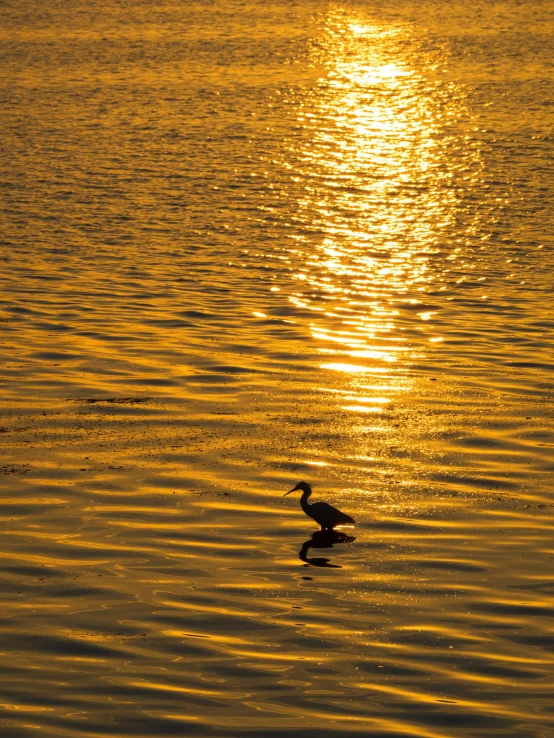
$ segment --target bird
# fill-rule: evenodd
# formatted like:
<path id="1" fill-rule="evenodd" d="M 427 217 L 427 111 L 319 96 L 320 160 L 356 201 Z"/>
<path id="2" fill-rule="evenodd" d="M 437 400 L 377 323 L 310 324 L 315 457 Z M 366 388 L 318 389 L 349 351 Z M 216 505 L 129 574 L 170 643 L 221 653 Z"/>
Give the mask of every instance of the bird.
<path id="1" fill-rule="evenodd" d="M 329 504 L 324 502 L 308 503 L 308 499 L 312 493 L 312 487 L 308 482 L 301 481 L 292 489 L 283 496 L 286 496 L 298 490 L 302 490 L 302 495 L 300 499 L 300 504 L 305 514 L 314 519 L 321 527 L 322 531 L 332 531 L 336 526 L 343 525 L 350 525 L 355 524 L 355 520 L 351 517 Z"/>

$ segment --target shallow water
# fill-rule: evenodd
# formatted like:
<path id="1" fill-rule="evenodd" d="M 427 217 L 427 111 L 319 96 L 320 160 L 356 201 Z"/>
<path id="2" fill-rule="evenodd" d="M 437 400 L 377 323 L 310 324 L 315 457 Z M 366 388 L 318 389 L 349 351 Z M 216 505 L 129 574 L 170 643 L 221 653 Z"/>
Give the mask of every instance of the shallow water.
<path id="1" fill-rule="evenodd" d="M 449 3 L 211 2 L 162 5 L 146 2 L 38 3 L 28 0 L 0 8 L 3 130 L 0 161 L 3 285 L 0 303 L 2 410 L 0 429 L 2 736 L 370 736 L 547 738 L 554 735 L 552 700 L 554 653 L 552 360 L 553 356 L 553 8 L 547 2 Z M 313 482 L 315 494 L 353 515 L 359 523 L 334 537 L 318 535 L 293 495 L 282 497 L 300 478 Z"/>

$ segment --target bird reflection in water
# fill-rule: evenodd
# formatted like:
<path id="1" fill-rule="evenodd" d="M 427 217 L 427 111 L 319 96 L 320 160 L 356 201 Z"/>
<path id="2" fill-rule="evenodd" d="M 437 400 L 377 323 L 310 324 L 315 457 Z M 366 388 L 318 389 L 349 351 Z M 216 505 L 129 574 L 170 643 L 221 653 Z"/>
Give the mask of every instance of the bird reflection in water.
<path id="1" fill-rule="evenodd" d="M 299 557 L 306 565 L 313 566 L 331 568 L 343 568 L 337 564 L 330 563 L 330 559 L 322 557 L 308 557 L 309 548 L 333 548 L 335 543 L 349 543 L 355 541 L 355 536 L 351 536 L 346 534 L 341 531 L 331 530 L 320 530 L 313 533 L 312 537 L 303 544 L 299 553 Z"/>

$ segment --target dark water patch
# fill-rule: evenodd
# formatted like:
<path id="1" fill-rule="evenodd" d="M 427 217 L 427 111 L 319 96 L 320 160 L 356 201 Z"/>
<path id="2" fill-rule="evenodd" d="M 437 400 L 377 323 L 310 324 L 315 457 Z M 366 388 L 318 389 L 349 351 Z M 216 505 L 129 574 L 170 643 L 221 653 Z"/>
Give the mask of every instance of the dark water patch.
<path id="1" fill-rule="evenodd" d="M 416 645 L 436 649 L 455 649 L 466 648 L 470 645 L 476 643 L 478 639 L 471 639 L 459 638 L 444 634 L 420 631 L 421 632 L 414 631 L 396 634 L 394 637 L 395 642 L 406 645 Z"/>
<path id="2" fill-rule="evenodd" d="M 537 591 L 546 594 L 554 594 L 554 580 L 545 580 L 541 581 L 528 583 L 521 583 L 512 586 L 513 589 L 522 590 L 526 590 Z"/>
<path id="3" fill-rule="evenodd" d="M 536 361 L 535 362 L 521 361 L 517 362 L 511 361 L 504 361 L 504 365 L 516 368 L 528 368 L 536 370 L 540 370 L 542 372 L 550 372 L 554 371 L 554 365 Z"/>
<path id="4" fill-rule="evenodd" d="M 294 646 L 303 649 L 310 649 L 319 650 L 323 652 L 332 651 L 332 650 L 340 647 L 340 645 L 329 640 L 311 637 L 309 636 L 297 636 L 297 637 L 285 639 L 280 642 Z"/>
<path id="5" fill-rule="evenodd" d="M 148 647 L 161 653 L 165 653 L 169 652 L 178 656 L 193 659 L 204 659 L 209 660 L 217 658 L 218 649 L 189 642 L 185 640 L 180 641 L 174 635 L 168 642 L 161 639 L 148 639 Z"/>
<path id="6" fill-rule="evenodd" d="M 70 401 L 83 403 L 86 404 L 96 404 L 100 403 L 132 405 L 146 403 L 151 401 L 152 397 L 98 397 L 94 398 L 80 398 L 70 399 Z"/>
<path id="7" fill-rule="evenodd" d="M 16 315 L 28 315 L 47 316 L 48 312 L 25 307 L 21 306 L 12 306 L 8 304 L 5 304 L 4 308 L 6 311 Z"/>
<path id="8" fill-rule="evenodd" d="M 549 617 L 554 617 L 554 604 L 549 607 L 522 603 L 504 602 L 477 602 L 472 605 L 472 609 L 479 611 L 508 616 L 516 616 L 521 617 L 526 616 Z"/>
<path id="9" fill-rule="evenodd" d="M 235 383 L 239 381 L 234 377 L 227 374 L 223 375 L 217 374 L 196 374 L 186 382 L 191 385 L 216 384 L 224 385 Z"/>
<path id="10" fill-rule="evenodd" d="M 46 565 L 36 566 L 22 564 L 18 565 L 6 565 L 0 566 L 0 573 L 13 574 L 18 576 L 41 577 L 62 577 L 67 575 L 63 571 Z"/>
<path id="11" fill-rule="evenodd" d="M 136 342 L 137 338 L 132 336 L 123 335 L 103 333 L 104 334 L 97 334 L 95 337 L 102 341 L 106 343 L 113 344 L 128 344 Z"/>
<path id="12" fill-rule="evenodd" d="M 11 633 L 7 639 L 0 634 L 0 640 L 4 641 L 3 647 L 9 652 L 26 653 L 41 655 L 52 654 L 60 656 L 89 657 L 108 658 L 112 659 L 121 657 L 123 654 L 121 650 L 104 646 L 81 639 L 50 635 L 39 635 L 35 634 L 23 635 Z M 132 658 L 131 654 L 125 654 L 125 658 Z"/>
<path id="13" fill-rule="evenodd" d="M 122 594 L 113 590 L 109 590 L 105 588 L 72 586 L 53 587 L 49 586 L 43 594 L 57 599 L 65 598 L 70 599 L 91 598 L 95 597 L 105 602 L 114 599 L 122 600 Z"/>
<path id="14" fill-rule="evenodd" d="M 0 474 L 5 476 L 12 475 L 16 475 L 21 476 L 29 474 L 34 469 L 28 464 L 7 464 L 0 466 Z"/>
<path id="15" fill-rule="evenodd" d="M 23 553 L 48 559 L 58 557 L 63 558 L 65 563 L 76 562 L 88 562 L 92 560 L 103 562 L 110 556 L 113 560 L 124 559 L 133 559 L 138 558 L 135 551 L 122 545 L 111 546 L 110 543 L 104 541 L 101 546 L 91 546 L 86 543 L 78 544 L 73 541 L 67 544 L 64 540 L 65 531 L 60 534 L 53 534 L 48 544 L 43 543 L 40 539 L 31 541 L 20 546 L 19 550 Z"/>
<path id="16" fill-rule="evenodd" d="M 182 385 L 180 381 L 168 378 L 154 377 L 149 377 L 145 378 L 133 377 L 133 384 L 138 385 L 143 385 L 157 387 L 178 387 Z M 128 381 L 125 381 L 125 384 L 128 384 Z"/>
<path id="17" fill-rule="evenodd" d="M 84 357 L 80 354 L 76 354 L 67 352 L 51 351 L 37 351 L 30 354 L 32 358 L 48 361 L 73 361 Z"/>
<path id="18" fill-rule="evenodd" d="M 188 318 L 192 318 L 209 320 L 218 318 L 218 315 L 206 312 L 195 310 L 188 310 L 184 311 L 180 311 L 176 313 L 178 315 L 182 317 Z"/>
<path id="19" fill-rule="evenodd" d="M 504 451 L 506 450 L 506 444 L 504 440 L 491 437 L 492 436 L 484 436 L 480 437 L 459 438 L 456 441 L 459 445 L 480 448 L 487 448 Z"/>
<path id="20" fill-rule="evenodd" d="M 195 718 L 178 717 L 174 719 L 163 717 L 158 717 L 147 714 L 145 710 L 139 709 L 136 718 L 133 709 L 133 714 L 123 715 L 114 721 L 113 717 L 97 715 L 93 718 L 87 715 L 86 728 L 88 735 L 112 736 L 116 737 L 123 736 L 130 738 L 135 736 L 152 738 L 152 736 L 167 736 L 171 738 L 183 738 L 187 736 L 207 736 L 204 725 L 198 725 Z M 83 730 L 83 719 L 78 719 L 65 715 L 60 718 L 46 714 L 41 714 L 40 721 L 42 731 L 61 736 L 73 731 L 73 735 L 81 735 Z M 23 734 L 25 738 L 30 738 L 36 731 L 28 732 Z M 189 700 L 189 708 L 195 701 Z"/>
<path id="21" fill-rule="evenodd" d="M 144 325 L 150 325 L 155 326 L 161 328 L 169 329 L 188 328 L 194 324 L 189 321 L 180 320 L 176 319 L 160 319 L 156 320 L 152 319 L 153 320 L 143 320 Z"/>
<path id="22" fill-rule="evenodd" d="M 32 696 L 25 697 L 25 684 L 21 684 L 17 686 L 7 685 L 3 684 L 2 691 L 4 704 L 8 703 L 13 706 L 17 705 L 18 709 L 24 714 L 27 708 L 41 707 L 56 706 L 63 706 L 67 708 L 71 706 L 76 707 L 77 705 L 82 706 L 80 697 L 71 698 L 66 690 L 58 694 L 54 692 L 47 693 L 34 690 Z M 3 732 L 2 735 L 11 738 L 11 732 Z"/>
<path id="23" fill-rule="evenodd" d="M 243 632 L 247 633 L 277 631 L 280 629 L 280 625 L 263 620 L 258 620 L 254 617 L 248 616 L 241 617 L 229 614 L 218 614 L 210 611 L 202 612 L 195 611 L 193 607 L 187 609 L 181 620 L 177 617 L 174 622 L 175 626 L 185 629 L 194 629 L 200 632 L 217 634 L 218 632 L 239 633 Z M 151 619 L 154 621 L 159 620 L 159 615 Z"/>
<path id="24" fill-rule="evenodd" d="M 165 417 L 165 412 L 158 406 L 147 406 L 141 403 L 135 403 L 131 404 L 123 403 L 104 403 L 100 402 L 93 405 L 86 411 L 81 411 L 83 417 L 83 421 L 93 423 L 98 419 L 101 423 L 100 419 L 104 417 L 110 416 L 133 419 L 134 418 L 139 419 L 154 418 L 160 416 Z"/>
<path id="25" fill-rule="evenodd" d="M 36 469 L 34 474 L 26 478 L 25 484 L 26 490 L 26 498 L 35 500 L 37 498 L 44 498 L 40 503 L 44 505 L 52 505 L 65 504 L 68 497 L 72 498 L 75 496 L 79 496 L 79 492 L 72 487 L 70 488 L 65 485 L 61 485 L 57 483 L 52 484 L 38 478 L 38 471 L 41 469 Z M 19 496 L 14 497 L 8 488 L 6 492 L 14 502 L 19 502 Z M 7 505 L 10 500 L 6 500 Z"/>
<path id="26" fill-rule="evenodd" d="M 378 677 L 384 675 L 394 677 L 421 677 L 425 678 L 428 676 L 426 672 L 415 667 L 406 666 L 402 666 L 395 664 L 371 662 L 357 661 L 352 665 L 361 671 Z"/>
<path id="27" fill-rule="evenodd" d="M 0 716 L 4 715 L 6 719 L 4 720 L 0 720 L 0 725 L 5 732 L 6 738 L 30 738 L 35 731 L 33 727 L 19 728 L 12 724 L 13 716 L 13 711 L 10 709 L 0 708 Z"/>
<path id="28" fill-rule="evenodd" d="M 509 717 L 499 717 L 477 711 L 472 714 L 468 712 L 462 712 L 463 706 L 457 707 L 443 704 L 442 708 L 438 706 L 434 709 L 427 706 L 416 707 L 412 705 L 402 707 L 403 719 L 425 725 L 438 726 L 450 729 L 454 728 L 495 731 L 503 730 L 510 731 L 514 721 Z"/>
<path id="29" fill-rule="evenodd" d="M 525 432 L 521 434 L 521 437 L 526 440 L 532 440 L 536 442 L 545 441 L 550 441 L 552 446 L 554 447 L 554 431 L 538 429 L 533 429 Z"/>
<path id="30" fill-rule="evenodd" d="M 4 503 L 0 503 L 0 513 L 4 518 L 8 518 L 12 516 L 17 516 L 22 517 L 40 514 L 46 512 L 44 504 L 36 505 L 23 505 L 15 503 Z"/>
<path id="31" fill-rule="evenodd" d="M 469 672 L 489 677 L 522 680 L 538 680 L 543 678 L 548 675 L 544 672 L 533 670 L 505 666 L 492 662 L 480 664 L 470 663 L 463 667 Z"/>
<path id="32" fill-rule="evenodd" d="M 268 738 L 360 738 L 360 736 L 369 736 L 373 738 L 414 738 L 414 732 L 410 730 L 403 731 L 391 730 L 384 730 L 374 727 L 370 720 L 371 727 L 363 723 L 357 728 L 347 728 L 344 723 L 340 724 L 335 728 L 322 727 L 318 729 L 304 728 L 268 728 L 263 731 Z M 241 734 L 258 738 L 259 734 L 259 728 L 247 728 L 241 728 Z M 230 729 L 220 728 L 213 735 L 233 736 Z M 328 708 L 325 712 L 329 712 Z"/>
<path id="33" fill-rule="evenodd" d="M 265 355 L 268 348 L 259 346 L 239 343 L 227 343 L 222 345 L 223 349 L 231 354 L 245 355 Z"/>
<path id="34" fill-rule="evenodd" d="M 97 331 L 85 330 L 75 330 L 74 333 L 75 336 L 87 338 L 92 338 L 100 340 L 106 339 L 106 335 Z"/>
<path id="35" fill-rule="evenodd" d="M 273 672 L 269 672 L 261 668 L 247 667 L 233 661 L 226 663 L 220 661 L 210 666 L 210 672 L 228 679 L 245 679 L 245 680 L 274 678 Z"/>
<path id="36" fill-rule="evenodd" d="M 130 690 L 116 686 L 114 692 L 120 691 L 130 697 L 134 697 L 138 701 L 142 702 L 145 698 L 150 697 L 158 709 L 164 705 L 171 706 L 175 705 L 176 694 L 178 694 L 179 703 L 209 707 L 220 707 L 225 703 L 219 696 L 223 697 L 222 692 L 218 689 L 218 685 L 203 684 L 189 680 L 177 679 L 166 676 L 163 680 L 152 680 L 152 682 L 135 680 Z"/>
<path id="37" fill-rule="evenodd" d="M 506 634 L 504 637 L 509 641 L 522 645 L 532 647 L 549 652 L 554 652 L 554 635 L 543 634 L 525 635 L 514 635 Z"/>
<path id="38" fill-rule="evenodd" d="M 72 326 L 54 323 L 44 322 L 34 322 L 34 327 L 40 330 L 47 331 L 47 332 L 64 333 L 70 332 L 73 330 Z"/>

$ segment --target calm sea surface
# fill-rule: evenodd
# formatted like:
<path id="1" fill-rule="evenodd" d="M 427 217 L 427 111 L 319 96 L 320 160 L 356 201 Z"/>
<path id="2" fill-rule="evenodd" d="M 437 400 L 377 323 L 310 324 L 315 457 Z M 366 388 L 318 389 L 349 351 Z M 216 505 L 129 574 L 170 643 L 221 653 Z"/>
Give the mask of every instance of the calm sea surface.
<path id="1" fill-rule="evenodd" d="M 7 0 L 0 8 L 0 337 L 0 583 L 0 733 L 2 738 L 167 736 L 305 738 L 552 738 L 554 734 L 554 409 L 554 6 L 550 2 L 349 1 Z M 319 534 L 287 490 L 303 479 L 314 484 L 314 494 L 354 516 L 358 524 L 332 536 Z"/>

